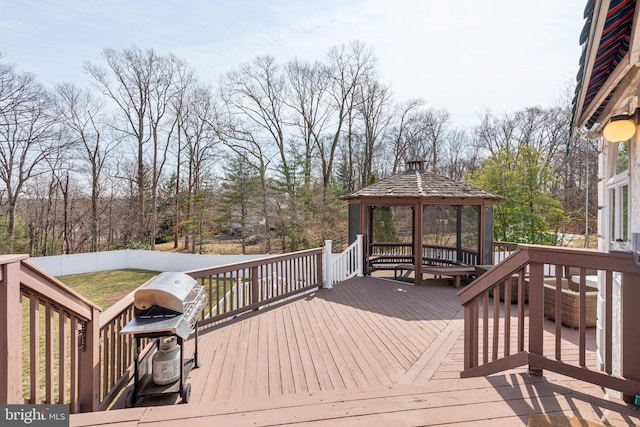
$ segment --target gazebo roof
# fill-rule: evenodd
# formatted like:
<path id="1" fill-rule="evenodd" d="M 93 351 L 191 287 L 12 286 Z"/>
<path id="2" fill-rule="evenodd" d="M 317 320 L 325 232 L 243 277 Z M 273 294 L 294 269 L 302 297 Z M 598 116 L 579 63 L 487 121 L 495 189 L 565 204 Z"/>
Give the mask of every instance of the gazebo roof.
<path id="1" fill-rule="evenodd" d="M 344 200 L 351 200 L 365 198 L 377 198 L 381 197 L 392 198 L 439 198 L 469 198 L 499 201 L 504 198 L 465 183 L 459 182 L 433 172 L 424 170 L 422 161 L 416 161 L 408 163 L 408 170 L 377 182 L 340 198 Z"/>

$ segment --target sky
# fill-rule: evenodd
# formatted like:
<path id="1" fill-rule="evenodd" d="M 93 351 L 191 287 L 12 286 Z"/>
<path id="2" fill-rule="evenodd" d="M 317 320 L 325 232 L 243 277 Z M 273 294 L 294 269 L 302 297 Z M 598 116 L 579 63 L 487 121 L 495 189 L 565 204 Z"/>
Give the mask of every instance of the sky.
<path id="1" fill-rule="evenodd" d="M 162 54 L 173 53 L 194 68 L 199 78 L 216 86 L 221 75 L 262 55 L 271 55 L 281 64 L 295 58 L 311 61 L 324 61 L 330 48 L 359 40 L 372 49 L 378 60 L 379 79 L 390 87 L 397 103 L 421 97 L 428 107 L 448 110 L 453 126 L 464 129 L 477 125 L 481 114 L 487 110 L 497 115 L 510 114 L 528 107 L 551 107 L 572 97 L 581 49 L 578 39 L 584 23 L 583 12 L 587 0 L 219 0 L 0 0 L 0 53 L 20 71 L 33 73 L 41 83 L 50 88 L 56 83 L 71 82 L 86 87 L 91 80 L 81 69 L 85 61 L 101 64 L 104 48 L 125 49 L 135 46 Z"/>

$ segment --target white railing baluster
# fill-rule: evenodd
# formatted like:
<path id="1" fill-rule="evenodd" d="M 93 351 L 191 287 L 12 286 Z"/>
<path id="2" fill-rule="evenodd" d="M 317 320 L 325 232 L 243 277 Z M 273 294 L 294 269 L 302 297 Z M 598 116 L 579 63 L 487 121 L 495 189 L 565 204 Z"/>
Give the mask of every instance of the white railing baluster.
<path id="1" fill-rule="evenodd" d="M 332 273 L 331 275 L 327 274 L 327 278 L 331 283 L 328 287 L 330 288 L 333 284 L 343 281 L 355 276 L 362 277 L 363 275 L 363 239 L 362 235 L 358 235 L 356 240 L 344 251 L 331 261 L 330 259 L 331 253 L 325 251 L 325 255 L 330 261 L 326 264 L 330 265 L 328 272 Z"/>

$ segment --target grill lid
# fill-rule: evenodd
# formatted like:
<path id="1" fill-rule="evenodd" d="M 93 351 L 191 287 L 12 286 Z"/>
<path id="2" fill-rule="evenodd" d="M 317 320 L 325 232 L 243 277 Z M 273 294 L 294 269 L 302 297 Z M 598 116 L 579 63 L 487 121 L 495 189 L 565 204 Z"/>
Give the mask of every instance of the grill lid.
<path id="1" fill-rule="evenodd" d="M 135 291 L 134 296 L 134 304 L 135 308 L 142 311 L 150 309 L 155 305 L 167 309 L 180 313 L 184 313 L 188 304 L 192 303 L 198 294 L 197 281 L 193 278 L 183 273 L 177 272 L 163 272 L 152 278 Z"/>
<path id="2" fill-rule="evenodd" d="M 169 333 L 177 335 L 186 340 L 190 333 L 195 327 L 198 319 L 204 307 L 208 301 L 208 296 L 204 287 L 198 285 L 196 280 L 183 273 L 167 272 L 154 277 L 139 288 L 134 294 L 134 306 L 136 314 L 119 333 L 152 336 L 163 335 Z"/>

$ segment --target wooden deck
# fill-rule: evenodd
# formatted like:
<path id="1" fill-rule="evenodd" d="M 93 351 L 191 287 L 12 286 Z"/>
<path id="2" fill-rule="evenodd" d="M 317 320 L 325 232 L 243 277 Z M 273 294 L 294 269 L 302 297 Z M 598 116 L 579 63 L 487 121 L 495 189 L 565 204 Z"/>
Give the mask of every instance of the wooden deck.
<path id="1" fill-rule="evenodd" d="M 463 364 L 462 312 L 455 289 L 449 286 L 414 286 L 383 279 L 366 277 L 351 279 L 329 290 L 323 289 L 291 302 L 239 318 L 223 327 L 213 328 L 200 334 L 199 349 L 201 368 L 191 372 L 192 396 L 189 404 L 177 404 L 175 396 L 139 402 L 139 407 L 70 416 L 72 426 L 170 426 L 187 423 L 190 427 L 220 425 L 389 425 L 393 426 L 426 425 L 510 426 L 527 424 L 528 416 L 535 413 L 563 414 L 620 426 L 640 424 L 637 411 L 618 400 L 606 400 L 600 388 L 551 373 L 544 377 L 529 376 L 524 368 L 485 378 L 459 379 Z M 572 340 L 572 331 L 567 329 L 562 339 Z M 594 360 L 592 349 L 587 358 Z"/>

